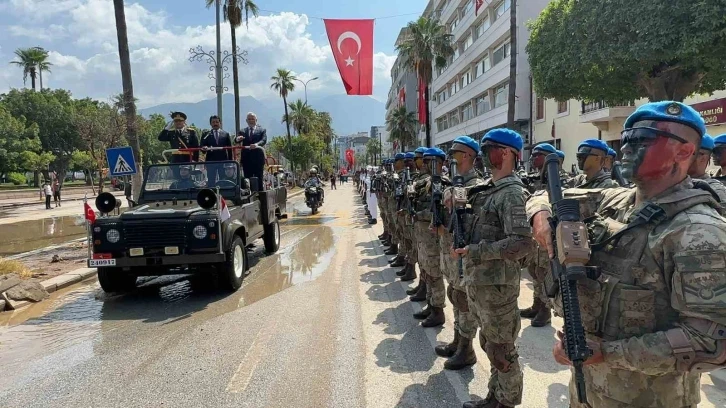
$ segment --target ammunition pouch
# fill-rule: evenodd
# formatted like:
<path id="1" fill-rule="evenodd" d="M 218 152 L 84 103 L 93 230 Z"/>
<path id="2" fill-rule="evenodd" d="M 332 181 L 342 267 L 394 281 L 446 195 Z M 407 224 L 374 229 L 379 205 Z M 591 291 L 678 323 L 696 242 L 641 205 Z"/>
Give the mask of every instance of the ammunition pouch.
<path id="1" fill-rule="evenodd" d="M 708 352 L 696 351 L 690 341 L 689 337 L 683 328 L 676 328 L 666 331 L 666 337 L 673 350 L 674 355 L 676 359 L 676 369 L 680 372 L 694 371 L 703 373 L 726 367 L 726 327 L 717 323 L 701 319 L 693 318 L 687 318 L 684 323 L 699 332 L 705 334 L 715 340 L 716 348 L 714 352 L 710 353 Z"/>

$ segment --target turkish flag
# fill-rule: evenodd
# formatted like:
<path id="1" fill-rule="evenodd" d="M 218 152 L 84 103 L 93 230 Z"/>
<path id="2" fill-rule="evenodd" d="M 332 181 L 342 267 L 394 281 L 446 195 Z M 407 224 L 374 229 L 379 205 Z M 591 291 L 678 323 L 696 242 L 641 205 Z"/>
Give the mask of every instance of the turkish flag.
<path id="1" fill-rule="evenodd" d="M 405 88 L 401 88 L 399 91 L 399 107 L 405 105 Z"/>
<path id="2" fill-rule="evenodd" d="M 478 12 L 480 8 L 481 8 L 484 3 L 484 0 L 476 0 L 475 12 L 475 16 L 478 15 Z"/>
<path id="3" fill-rule="evenodd" d="M 373 83 L 373 34 L 374 20 L 370 19 L 362 20 L 346 20 L 324 19 L 327 34 L 340 75 L 348 95 L 372 95 Z"/>
<path id="4" fill-rule="evenodd" d="M 84 203 L 84 211 L 85 219 L 88 220 L 91 224 L 95 222 L 96 218 L 96 214 L 95 213 L 88 203 L 86 203 L 88 202 Z"/>

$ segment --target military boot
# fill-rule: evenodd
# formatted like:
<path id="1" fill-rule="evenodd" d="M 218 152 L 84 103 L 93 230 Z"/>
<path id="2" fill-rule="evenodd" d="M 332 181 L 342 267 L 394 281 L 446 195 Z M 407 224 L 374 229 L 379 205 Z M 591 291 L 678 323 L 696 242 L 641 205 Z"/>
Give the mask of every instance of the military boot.
<path id="1" fill-rule="evenodd" d="M 394 260 L 390 265 L 392 267 L 399 267 L 407 265 L 406 259 L 404 258 L 406 257 L 400 254 L 399 255 L 396 259 L 395 257 Z M 401 276 L 403 275 L 398 275 Z"/>
<path id="2" fill-rule="evenodd" d="M 551 315 L 551 310 L 545 305 L 543 303 L 535 317 L 532 319 L 531 324 L 532 327 L 543 327 L 550 324 L 552 316 Z"/>
<path id="3" fill-rule="evenodd" d="M 472 340 L 462 336 L 458 344 L 455 354 L 450 358 L 444 362 L 444 368 L 450 370 L 459 370 L 473 365 L 478 361 L 472 344 Z"/>
<path id="4" fill-rule="evenodd" d="M 397 245 L 392 245 L 389 249 L 384 252 L 385 255 L 397 255 L 398 253 L 398 249 Z"/>
<path id="5" fill-rule="evenodd" d="M 445 322 L 445 315 L 442 307 L 435 307 L 431 306 L 431 313 L 421 324 L 422 327 L 435 327 L 443 325 Z"/>
<path id="6" fill-rule="evenodd" d="M 450 358 L 456 353 L 461 336 L 460 337 L 459 331 L 455 329 L 455 334 L 454 338 L 452 342 L 444 345 L 439 345 L 435 347 L 435 352 L 438 356 Z"/>
<path id="7" fill-rule="evenodd" d="M 422 320 L 427 318 L 431 313 L 432 312 L 432 308 L 428 303 L 421 311 L 413 314 L 413 317 L 416 319 Z"/>
<path id="8" fill-rule="evenodd" d="M 388 235 L 386 231 L 385 230 L 382 234 L 378 235 L 378 238 L 381 239 L 385 239 Z"/>
<path id="9" fill-rule="evenodd" d="M 532 306 L 526 309 L 520 310 L 520 316 L 524 318 L 532 319 L 537 315 L 540 309 L 543 305 L 543 303 L 535 293 L 534 300 Z"/>
<path id="10" fill-rule="evenodd" d="M 396 276 L 401 277 L 407 274 L 408 272 L 409 265 L 408 264 L 404 264 L 406 265 L 400 270 L 396 272 Z M 393 266 L 392 264 L 391 266 Z"/>
<path id="11" fill-rule="evenodd" d="M 419 290 L 421 285 L 424 283 L 423 280 L 420 279 L 418 285 L 414 287 L 407 289 L 406 292 L 407 295 L 412 296 L 416 294 Z"/>
<path id="12" fill-rule="evenodd" d="M 406 274 L 401 277 L 401 281 L 405 282 L 415 280 L 417 276 L 415 269 L 415 265 L 411 264 L 406 264 L 410 266 Z"/>
<path id="13" fill-rule="evenodd" d="M 426 300 L 426 296 L 427 286 L 426 282 L 421 281 L 420 285 L 419 283 L 418 291 L 412 295 L 409 299 L 413 302 L 417 302 L 424 301 Z"/>

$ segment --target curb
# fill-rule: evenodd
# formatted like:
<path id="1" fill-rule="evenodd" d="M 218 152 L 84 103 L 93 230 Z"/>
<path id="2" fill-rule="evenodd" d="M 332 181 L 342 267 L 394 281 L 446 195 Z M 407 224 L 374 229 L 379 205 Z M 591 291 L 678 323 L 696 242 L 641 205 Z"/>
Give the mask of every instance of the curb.
<path id="1" fill-rule="evenodd" d="M 96 275 L 97 271 L 93 268 L 80 268 L 41 282 L 40 283 L 48 293 L 52 293 L 56 291 L 80 282 Z M 19 301 L 11 301 L 4 296 L 3 296 L 11 310 L 5 310 L 8 311 L 16 311 L 24 307 L 43 302 L 35 302 L 23 300 Z"/>

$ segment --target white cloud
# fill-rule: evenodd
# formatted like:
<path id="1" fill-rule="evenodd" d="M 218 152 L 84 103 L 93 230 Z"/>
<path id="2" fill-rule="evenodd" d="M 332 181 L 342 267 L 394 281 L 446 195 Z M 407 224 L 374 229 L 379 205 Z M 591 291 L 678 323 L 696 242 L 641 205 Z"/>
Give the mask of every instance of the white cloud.
<path id="1" fill-rule="evenodd" d="M 77 98 L 87 96 L 103 99 L 120 92 L 120 76 L 113 2 L 105 0 L 11 0 L 10 12 L 19 17 L 17 21 L 42 21 L 40 28 L 17 25 L 7 28 L 11 35 L 49 41 L 44 47 L 50 50 L 50 60 L 54 65 L 51 73 L 43 76 L 46 86 L 70 89 Z M 125 9 L 135 93 L 142 107 L 169 102 L 192 102 L 213 97 L 210 87 L 215 83 L 208 77 L 209 69 L 205 59 L 201 62 L 189 62 L 189 49 L 200 46 L 206 51 L 215 50 L 215 29 L 213 25 L 187 26 L 174 26 L 164 11 L 152 11 L 137 3 L 127 3 Z M 278 67 L 288 68 L 305 80 L 316 76 L 321 79 L 310 83 L 307 93 L 316 95 L 343 94 L 344 90 L 328 43 L 315 43 L 309 31 L 310 22 L 307 16 L 286 12 L 278 15 L 262 16 L 251 20 L 248 28 L 242 27 L 237 30 L 237 42 L 240 48 L 248 51 L 248 65 L 240 64 L 240 93 L 260 99 L 271 99 L 277 96 L 269 89 L 270 77 Z M 385 101 L 390 83 L 390 69 L 396 57 L 377 52 L 374 56 L 374 98 Z M 18 71 L 12 80 L 0 79 L 0 93 L 10 87 L 22 86 L 22 75 Z M 229 25 L 223 25 L 221 34 L 223 49 L 229 49 L 231 42 Z M 14 46 L 0 38 L 0 45 Z M 54 44 L 65 51 L 52 50 Z M 230 79 L 224 83 L 231 89 L 232 84 Z"/>

